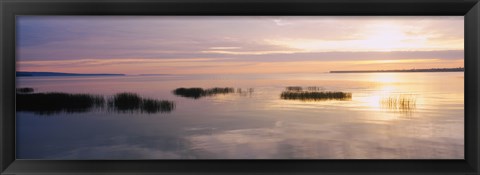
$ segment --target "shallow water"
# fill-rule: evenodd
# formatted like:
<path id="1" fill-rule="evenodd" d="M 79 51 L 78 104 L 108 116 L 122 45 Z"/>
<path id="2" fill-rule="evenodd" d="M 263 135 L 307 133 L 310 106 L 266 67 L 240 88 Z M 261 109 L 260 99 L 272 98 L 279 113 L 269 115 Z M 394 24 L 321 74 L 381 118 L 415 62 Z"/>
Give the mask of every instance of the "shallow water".
<path id="1" fill-rule="evenodd" d="M 39 92 L 91 93 L 109 97 L 120 92 L 134 92 L 144 97 L 175 102 L 175 109 L 170 112 L 158 113 L 119 112 L 102 109 L 95 109 L 88 112 L 58 113 L 44 115 L 27 111 L 17 112 L 17 159 L 24 159 L 464 159 L 464 72 L 439 72 L 437 73 L 380 73 L 320 74 L 226 75 L 174 75 L 107 77 L 23 77 L 17 78 L 17 87 L 32 87 Z M 280 94 L 289 86 L 298 86 L 305 87 L 315 86 L 327 91 L 339 91 L 353 93 L 350 100 L 322 100 L 314 101 L 281 99 Z M 235 93 L 216 94 L 197 98 L 189 98 L 176 95 L 171 91 L 181 87 L 198 87 L 202 88 L 225 87 L 235 88 Z M 406 96 L 414 102 L 408 106 L 385 104 L 385 99 L 398 99 Z M 238 87 L 242 89 L 243 94 L 237 92 Z"/>

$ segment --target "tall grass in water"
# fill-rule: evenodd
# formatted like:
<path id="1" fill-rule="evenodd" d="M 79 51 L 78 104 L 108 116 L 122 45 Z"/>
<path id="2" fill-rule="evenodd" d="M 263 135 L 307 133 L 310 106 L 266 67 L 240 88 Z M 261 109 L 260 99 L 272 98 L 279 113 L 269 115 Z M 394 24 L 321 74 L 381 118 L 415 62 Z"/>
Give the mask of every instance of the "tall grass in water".
<path id="1" fill-rule="evenodd" d="M 304 89 L 302 87 L 298 86 L 290 86 L 286 87 L 286 90 L 289 91 L 301 91 Z"/>
<path id="2" fill-rule="evenodd" d="M 129 111 L 136 110 L 140 109 L 142 100 L 142 98 L 138 95 L 134 93 L 118 93 L 108 100 L 108 106 L 119 111 Z"/>
<path id="3" fill-rule="evenodd" d="M 109 109 L 112 109 L 116 111 L 125 113 L 126 112 L 143 112 L 147 113 L 170 112 L 175 108 L 174 102 L 163 100 L 158 100 L 143 98 L 137 94 L 124 92 L 126 93 L 120 93 L 116 94 L 107 101 Z"/>
<path id="4" fill-rule="evenodd" d="M 201 88 L 178 88 L 173 91 L 173 92 L 175 95 L 185 97 L 197 99 L 203 96 L 204 90 Z"/>
<path id="5" fill-rule="evenodd" d="M 51 93 L 16 93 L 16 111 L 22 111 L 33 112 L 37 114 L 44 115 L 49 115 L 62 112 L 72 113 L 79 112 L 86 112 L 96 107 L 103 107 L 105 101 L 103 96 L 98 95 L 82 94 L 73 94 L 53 92 Z"/>
<path id="6" fill-rule="evenodd" d="M 381 99 L 381 101 L 380 102 L 382 107 L 393 111 L 401 112 L 405 113 L 409 113 L 413 112 L 416 108 L 416 100 L 415 96 L 411 95 L 398 95 L 396 96 L 392 96 Z"/>
<path id="7" fill-rule="evenodd" d="M 247 95 L 251 96 L 253 94 L 254 90 L 253 88 L 249 88 L 244 90 L 240 88 L 238 88 L 236 92 L 238 94 L 242 96 L 247 96 Z"/>
<path id="8" fill-rule="evenodd" d="M 160 113 L 166 112 L 170 112 L 175 108 L 175 104 L 172 102 L 164 100 L 145 99 L 143 99 L 142 102 L 142 106 L 141 110 L 144 112 L 149 113 L 155 113 L 162 112 Z"/>
<path id="9" fill-rule="evenodd" d="M 326 89 L 322 87 L 312 86 L 308 86 L 310 87 L 303 88 L 299 86 L 289 86 L 284 89 L 287 91 L 304 91 L 305 88 L 306 90 L 307 91 L 319 91 L 324 90 Z"/>
<path id="10" fill-rule="evenodd" d="M 281 93 L 281 97 L 282 99 L 291 100 L 314 101 L 327 100 L 347 100 L 351 99 L 352 95 L 351 93 L 339 92 L 332 92 L 328 91 L 324 92 L 298 91 L 285 91 Z"/>
<path id="11" fill-rule="evenodd" d="M 34 89 L 29 87 L 24 87 L 26 88 L 17 88 L 16 91 L 18 93 L 33 93 L 34 91 Z"/>
<path id="12" fill-rule="evenodd" d="M 219 94 L 224 94 L 233 93 L 235 92 L 234 88 L 227 87 L 223 88 L 221 88 L 217 87 L 208 89 L 198 88 L 185 88 L 181 87 L 183 88 L 178 88 L 174 90 L 173 91 L 173 92 L 175 95 L 184 97 L 197 99 L 203 97 L 207 96 L 211 96 Z"/>
<path id="13" fill-rule="evenodd" d="M 311 101 L 332 100 L 347 100 L 351 99 L 352 95 L 351 93 L 342 92 L 328 91 L 322 91 L 325 89 L 322 87 L 312 86 L 305 88 L 306 90 L 303 88 L 299 86 L 289 86 L 285 88 L 285 90 L 280 94 L 281 99 L 292 100 Z"/>
<path id="14" fill-rule="evenodd" d="M 234 88 L 227 87 L 223 88 L 216 87 L 214 88 L 204 90 L 204 92 L 205 96 L 209 96 L 213 95 L 222 94 L 234 93 L 235 92 Z"/>
<path id="15" fill-rule="evenodd" d="M 311 91 L 322 91 L 326 89 L 324 87 L 310 86 L 306 88 L 308 89 L 306 90 Z"/>

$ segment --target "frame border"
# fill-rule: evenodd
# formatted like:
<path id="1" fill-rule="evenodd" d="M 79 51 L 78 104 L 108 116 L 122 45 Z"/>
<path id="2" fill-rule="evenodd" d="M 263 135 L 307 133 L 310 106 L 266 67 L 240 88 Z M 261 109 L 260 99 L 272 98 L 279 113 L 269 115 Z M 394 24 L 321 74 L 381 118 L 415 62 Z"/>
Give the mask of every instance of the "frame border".
<path id="1" fill-rule="evenodd" d="M 276 174 L 280 173 L 313 174 L 323 173 L 330 174 L 370 174 L 374 173 L 389 174 L 480 174 L 479 113 L 480 51 L 480 5 L 479 0 L 300 0 L 296 1 L 292 0 L 222 0 L 104 0 L 99 1 L 87 0 L 0 0 L 0 52 L 1 56 L 0 65 L 0 174 L 42 174 L 61 173 L 84 174 L 99 173 L 108 174 L 113 173 L 130 174 L 210 174 L 214 173 L 231 174 Z M 16 15 L 227 15 L 231 16 L 240 15 L 266 15 L 270 16 L 281 15 L 332 15 L 345 16 L 349 15 L 364 16 L 382 15 L 387 16 L 409 16 L 413 15 L 428 16 L 460 15 L 465 17 L 465 138 L 465 160 L 282 160 L 94 160 L 90 161 L 80 160 L 61 161 L 57 160 L 15 160 L 15 19 Z"/>

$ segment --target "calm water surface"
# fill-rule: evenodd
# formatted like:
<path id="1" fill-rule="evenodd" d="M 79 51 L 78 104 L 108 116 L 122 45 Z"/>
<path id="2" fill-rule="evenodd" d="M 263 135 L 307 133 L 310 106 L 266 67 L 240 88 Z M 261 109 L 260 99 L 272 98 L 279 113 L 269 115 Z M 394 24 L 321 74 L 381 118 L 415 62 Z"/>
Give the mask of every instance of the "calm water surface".
<path id="1" fill-rule="evenodd" d="M 389 73 L 309 74 L 241 75 L 173 75 L 109 77 L 17 77 L 17 87 L 33 87 L 38 92 L 90 93 L 108 97 L 120 92 L 134 92 L 144 97 L 175 102 L 175 108 L 172 112 L 150 114 L 135 112 L 120 113 L 113 111 L 96 109 L 88 112 L 62 113 L 43 115 L 31 112 L 17 112 L 17 158 L 22 159 L 433 159 L 464 159 L 464 76 L 463 72 L 444 72 L 440 73 Z M 287 86 L 318 87 L 328 91 L 352 92 L 352 100 L 334 100 L 314 101 L 284 100 L 279 97 Z M 199 87 L 203 88 L 226 87 L 241 88 L 243 93 L 221 94 L 194 99 L 173 95 L 172 90 L 180 87 Z M 407 96 L 415 101 L 408 108 L 388 105 L 384 103 L 385 99 L 394 99 Z M 247 91 L 250 87 L 254 91 Z"/>

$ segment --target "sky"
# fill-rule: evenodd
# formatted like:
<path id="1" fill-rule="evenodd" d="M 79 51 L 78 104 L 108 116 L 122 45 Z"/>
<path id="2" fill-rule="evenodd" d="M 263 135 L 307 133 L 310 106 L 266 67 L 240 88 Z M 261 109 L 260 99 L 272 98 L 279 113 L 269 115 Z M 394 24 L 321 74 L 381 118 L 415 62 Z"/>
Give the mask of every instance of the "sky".
<path id="1" fill-rule="evenodd" d="M 318 73 L 336 70 L 362 70 L 464 67 L 464 16 L 363 16 L 359 17 L 339 16 L 164 16 L 17 16 L 17 71 L 37 71 L 83 73 L 163 74 L 234 74 L 257 73 Z"/>

